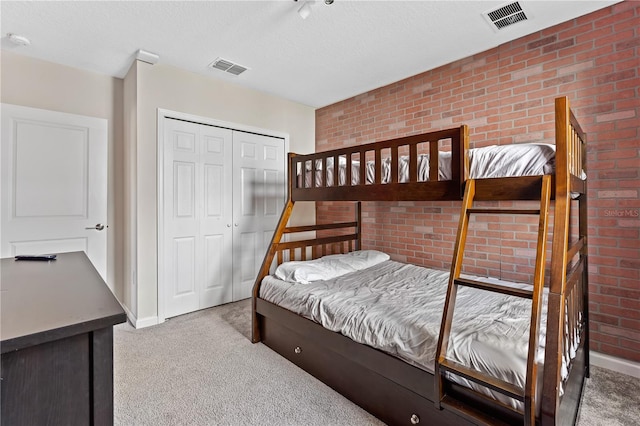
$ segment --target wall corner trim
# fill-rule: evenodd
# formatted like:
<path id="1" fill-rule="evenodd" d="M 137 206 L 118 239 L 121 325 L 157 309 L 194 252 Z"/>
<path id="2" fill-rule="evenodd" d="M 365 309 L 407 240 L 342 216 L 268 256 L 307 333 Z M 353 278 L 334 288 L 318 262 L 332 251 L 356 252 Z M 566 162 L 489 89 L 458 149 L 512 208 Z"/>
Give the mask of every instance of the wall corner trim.
<path id="1" fill-rule="evenodd" d="M 624 374 L 634 377 L 640 378 L 640 363 L 615 357 L 597 352 L 593 351 L 590 351 L 590 359 L 591 365 L 607 369 Z"/>
<path id="2" fill-rule="evenodd" d="M 157 316 L 148 317 L 139 319 L 128 309 L 128 307 L 121 303 L 122 306 L 127 316 L 129 323 L 136 329 L 144 328 L 160 324 L 161 322 L 159 321 Z"/>

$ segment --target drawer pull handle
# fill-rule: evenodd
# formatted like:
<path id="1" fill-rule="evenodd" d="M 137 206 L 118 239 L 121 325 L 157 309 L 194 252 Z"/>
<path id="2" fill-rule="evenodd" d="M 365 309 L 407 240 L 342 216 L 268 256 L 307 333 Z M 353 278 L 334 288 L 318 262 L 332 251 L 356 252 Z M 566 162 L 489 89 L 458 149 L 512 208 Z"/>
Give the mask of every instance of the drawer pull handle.
<path id="1" fill-rule="evenodd" d="M 296 347 L 295 347 L 294 351 L 296 354 L 300 354 L 302 351 L 302 349 L 298 346 Z"/>
<path id="2" fill-rule="evenodd" d="M 418 424 L 420 421 L 419 416 L 415 414 L 413 414 L 410 419 L 411 423 L 414 425 Z"/>

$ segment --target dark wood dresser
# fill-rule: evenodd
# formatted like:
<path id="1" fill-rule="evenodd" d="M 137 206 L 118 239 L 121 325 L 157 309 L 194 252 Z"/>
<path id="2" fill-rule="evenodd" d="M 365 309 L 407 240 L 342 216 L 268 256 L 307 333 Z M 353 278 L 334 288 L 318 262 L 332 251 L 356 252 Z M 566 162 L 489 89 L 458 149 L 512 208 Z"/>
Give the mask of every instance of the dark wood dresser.
<path id="1" fill-rule="evenodd" d="M 0 260 L 0 348 L 1 352 L 0 423 L 4 425 L 113 425 L 113 325 L 126 321 L 126 313 L 83 252 L 60 254 L 54 261 L 16 261 L 12 258 Z"/>

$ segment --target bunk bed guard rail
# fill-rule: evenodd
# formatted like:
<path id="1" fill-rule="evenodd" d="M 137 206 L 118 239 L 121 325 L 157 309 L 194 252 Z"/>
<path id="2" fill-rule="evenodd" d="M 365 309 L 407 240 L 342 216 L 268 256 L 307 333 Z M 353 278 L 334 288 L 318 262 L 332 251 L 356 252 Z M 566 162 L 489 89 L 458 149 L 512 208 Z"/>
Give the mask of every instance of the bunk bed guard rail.
<path id="1" fill-rule="evenodd" d="M 379 201 L 460 200 L 469 168 L 468 150 L 469 146 L 467 125 L 460 127 L 420 134 L 384 141 L 311 154 L 301 155 L 289 154 L 289 192 L 292 201 Z M 451 179 L 443 179 L 441 172 L 444 154 L 448 157 L 450 152 Z M 390 170 L 388 176 L 384 175 L 383 162 L 386 162 Z M 401 175 L 401 162 L 408 166 L 405 174 Z M 428 175 L 425 176 L 427 168 L 428 160 Z"/>

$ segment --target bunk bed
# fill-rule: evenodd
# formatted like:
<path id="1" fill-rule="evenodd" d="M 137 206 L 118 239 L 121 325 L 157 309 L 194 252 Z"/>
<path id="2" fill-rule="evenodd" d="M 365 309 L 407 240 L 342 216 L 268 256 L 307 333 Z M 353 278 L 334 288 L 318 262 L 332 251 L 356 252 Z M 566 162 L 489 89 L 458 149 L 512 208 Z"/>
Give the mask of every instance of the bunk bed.
<path id="1" fill-rule="evenodd" d="M 586 137 L 570 107 L 566 96 L 555 100 L 555 153 L 553 174 L 483 178 L 470 177 L 468 131 L 467 126 L 307 155 L 289 154 L 288 199 L 255 283 L 252 304 L 252 341 L 263 343 L 387 423 L 449 425 L 480 424 L 524 424 L 561 425 L 575 423 L 585 377 L 589 376 L 586 165 Z M 288 280 L 286 273 L 295 274 L 295 266 L 340 262 L 342 256 L 362 257 L 362 201 L 399 201 L 403 200 L 459 200 L 462 205 L 451 270 L 446 276 L 444 303 L 434 309 L 441 320 L 434 331 L 437 341 L 431 372 L 403 356 L 398 357 L 330 330 L 303 315 L 268 301 L 266 282 Z M 522 385 L 517 386 L 486 371 L 481 372 L 450 359 L 449 347 L 454 330 L 453 312 L 456 305 L 462 314 L 466 308 L 461 294 L 466 290 L 492 293 L 498 296 L 530 300 L 529 315 L 521 313 L 529 331 L 525 339 L 526 369 Z M 516 287 L 493 280 L 471 279 L 460 274 L 470 215 L 485 214 L 538 214 L 539 222 L 535 269 L 532 286 Z M 304 226 L 288 226 L 288 221 L 296 201 L 353 201 L 356 208 L 354 221 Z M 539 209 L 493 209 L 474 207 L 474 201 L 514 201 L 539 200 Z M 550 276 L 545 286 L 546 234 L 552 220 L 553 224 L 550 254 Z M 379 272 L 368 272 L 369 263 L 355 272 L 341 276 L 369 280 Z M 578 216 L 577 241 L 570 241 L 572 216 Z M 289 238 L 300 233 L 306 236 L 310 231 L 316 235 L 310 239 Z M 390 260 L 372 267 L 397 268 Z M 442 173 L 442 157 L 448 158 L 447 173 Z M 544 341 L 544 356 L 540 357 L 538 340 Z M 551 203 L 555 206 L 553 216 L 549 212 Z M 387 173 L 383 166 L 385 162 L 390 166 Z"/>

